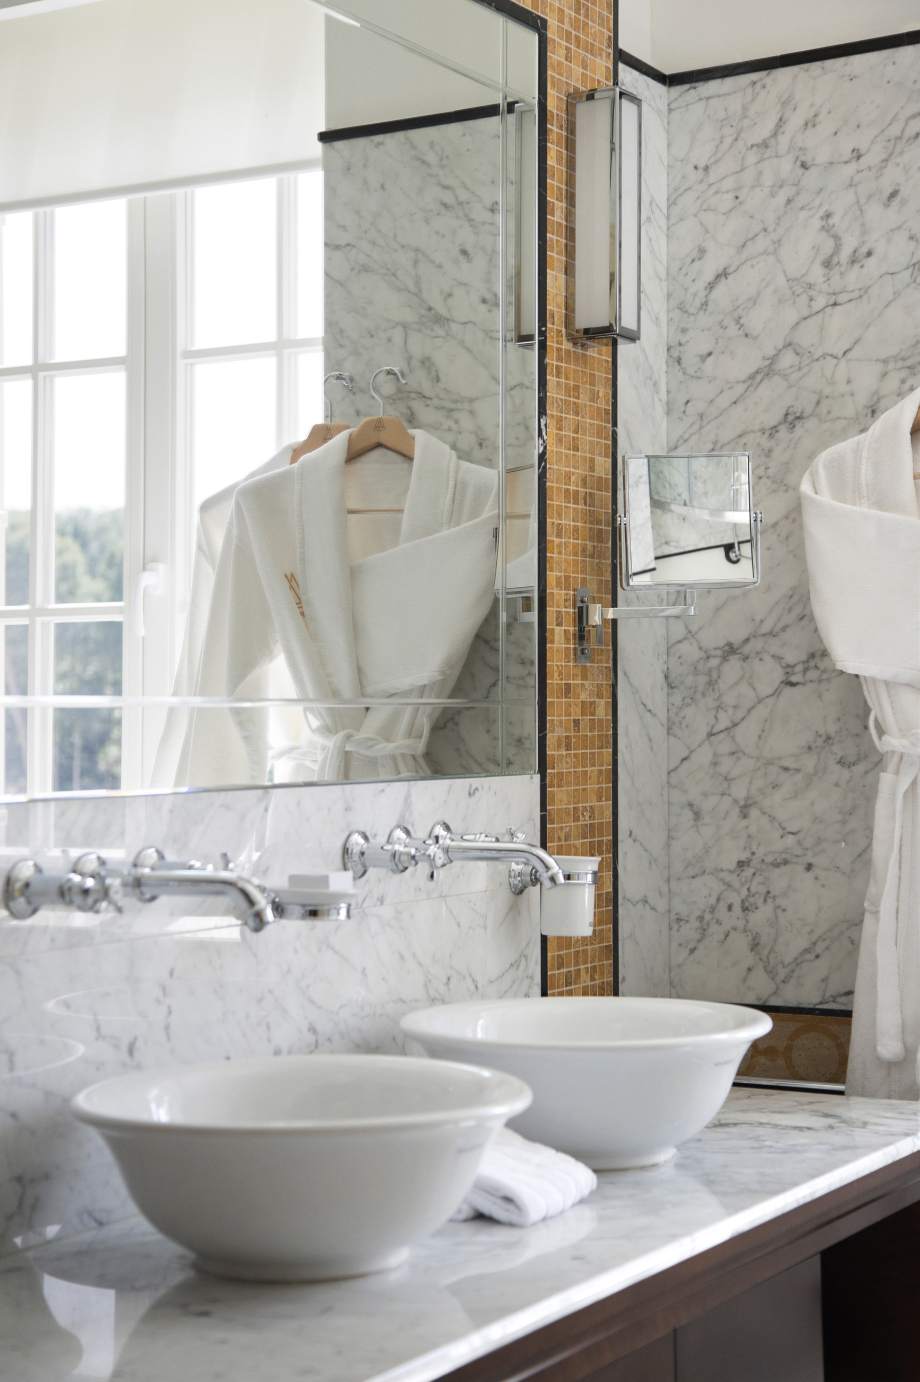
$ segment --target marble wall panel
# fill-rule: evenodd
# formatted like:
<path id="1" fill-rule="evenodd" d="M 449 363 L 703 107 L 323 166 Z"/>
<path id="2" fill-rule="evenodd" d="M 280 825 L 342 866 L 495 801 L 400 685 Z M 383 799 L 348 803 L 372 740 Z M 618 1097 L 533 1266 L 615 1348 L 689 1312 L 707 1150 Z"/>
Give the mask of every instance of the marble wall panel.
<path id="1" fill-rule="evenodd" d="M 502 868 L 470 864 L 447 868 L 433 884 L 418 870 L 399 877 L 375 871 L 360 882 L 352 921 L 340 923 L 279 923 L 254 936 L 238 925 L 219 901 L 165 900 L 94 918 L 47 910 L 28 922 L 0 921 L 0 1252 L 37 1237 L 112 1221 L 129 1212 L 124 1190 L 100 1141 L 70 1118 L 66 1100 L 89 1082 L 128 1070 L 212 1059 L 321 1050 L 398 1050 L 398 1018 L 412 1007 L 478 996 L 523 996 L 540 992 L 539 897 L 513 898 Z M 534 777 L 296 788 L 26 804 L 6 808 L 9 834 L 28 837 L 49 866 L 61 860 L 61 849 L 111 841 L 113 858 L 153 842 L 175 857 L 217 858 L 224 849 L 257 878 L 282 884 L 292 872 L 339 868 L 342 842 L 352 827 L 382 839 L 396 822 L 422 832 L 444 817 L 459 831 L 497 831 L 514 824 L 538 839 L 539 783 Z"/>
<path id="2" fill-rule="evenodd" d="M 909 47 L 670 89 L 668 448 L 749 449 L 754 456 L 755 500 L 765 513 L 763 584 L 757 592 L 704 596 L 697 618 L 669 626 L 668 689 L 672 992 L 681 995 L 839 1009 L 851 1001 L 878 765 L 858 681 L 833 670 L 811 616 L 800 529 L 798 484 L 811 459 L 826 446 L 857 433 L 917 384 L 920 373 L 920 195 L 920 69 L 916 48 Z"/>

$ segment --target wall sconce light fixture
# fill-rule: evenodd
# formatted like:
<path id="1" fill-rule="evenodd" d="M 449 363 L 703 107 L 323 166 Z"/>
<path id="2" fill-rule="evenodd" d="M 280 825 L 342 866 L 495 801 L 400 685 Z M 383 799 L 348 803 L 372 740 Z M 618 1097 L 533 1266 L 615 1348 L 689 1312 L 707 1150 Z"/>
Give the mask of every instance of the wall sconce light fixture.
<path id="1" fill-rule="evenodd" d="M 639 339 L 641 320 L 641 138 L 642 102 L 636 97 L 615 87 L 572 94 L 568 99 L 569 133 L 568 160 L 568 217 L 567 332 L 572 339 L 610 338 Z"/>
<path id="2" fill-rule="evenodd" d="M 535 107 L 519 102 L 513 111 L 513 137 L 509 167 L 510 184 L 509 193 L 514 210 L 515 250 L 513 269 L 513 339 L 517 345 L 532 346 L 536 340 L 538 291 L 537 284 L 537 120 Z"/>

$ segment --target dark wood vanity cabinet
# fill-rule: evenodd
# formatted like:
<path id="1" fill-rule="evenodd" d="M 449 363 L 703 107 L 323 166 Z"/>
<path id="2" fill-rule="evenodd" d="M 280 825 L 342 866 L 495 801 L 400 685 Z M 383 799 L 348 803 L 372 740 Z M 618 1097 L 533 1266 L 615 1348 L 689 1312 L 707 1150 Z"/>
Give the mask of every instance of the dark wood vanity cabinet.
<path id="1" fill-rule="evenodd" d="M 546 1327 L 451 1374 L 453 1382 L 695 1382 L 920 1382 L 920 1154 L 914 1154 Z"/>

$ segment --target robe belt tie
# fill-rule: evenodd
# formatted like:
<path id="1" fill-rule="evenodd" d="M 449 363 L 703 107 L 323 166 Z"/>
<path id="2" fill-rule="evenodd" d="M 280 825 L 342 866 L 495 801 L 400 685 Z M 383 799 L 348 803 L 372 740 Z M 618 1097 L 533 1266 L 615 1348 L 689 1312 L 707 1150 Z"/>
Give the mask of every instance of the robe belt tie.
<path id="1" fill-rule="evenodd" d="M 891 844 L 879 906 L 877 940 L 876 1042 L 878 1058 L 887 1063 L 901 1062 L 905 1056 L 898 949 L 900 865 L 905 797 L 920 775 L 920 731 L 913 731 L 902 737 L 895 737 L 880 730 L 875 711 L 870 714 L 869 727 L 876 746 L 882 754 L 899 756 L 894 793 L 894 818 Z"/>
<path id="2" fill-rule="evenodd" d="M 322 749 L 318 772 L 321 780 L 332 781 L 345 778 L 346 754 L 351 753 L 374 759 L 383 757 L 408 756 L 421 757 L 427 748 L 428 736 L 428 725 L 423 733 L 416 737 L 399 740 L 391 740 L 353 730 L 344 730 L 334 734 L 318 728 L 312 730 L 311 735 Z"/>

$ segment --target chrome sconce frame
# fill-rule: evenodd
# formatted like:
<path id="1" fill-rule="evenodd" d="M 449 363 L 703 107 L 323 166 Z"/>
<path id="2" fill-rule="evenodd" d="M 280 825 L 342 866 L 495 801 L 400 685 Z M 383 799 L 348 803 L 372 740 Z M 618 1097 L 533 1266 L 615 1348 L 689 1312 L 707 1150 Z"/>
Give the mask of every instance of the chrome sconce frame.
<path id="1" fill-rule="evenodd" d="M 568 98 L 568 180 L 566 328 L 569 338 L 583 342 L 614 337 L 635 342 L 640 337 L 641 324 L 642 101 L 617 86 L 570 94 Z"/>
<path id="2" fill-rule="evenodd" d="M 511 117 L 513 124 L 513 137 L 510 148 L 509 190 L 513 204 L 514 254 L 512 269 L 513 342 L 518 346 L 533 347 L 537 339 L 538 298 L 536 230 L 535 210 L 537 199 L 537 113 L 534 105 L 523 103 L 516 104 Z"/>

